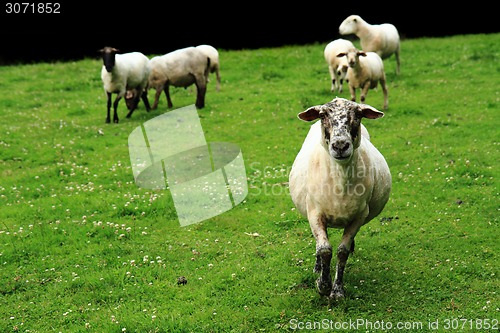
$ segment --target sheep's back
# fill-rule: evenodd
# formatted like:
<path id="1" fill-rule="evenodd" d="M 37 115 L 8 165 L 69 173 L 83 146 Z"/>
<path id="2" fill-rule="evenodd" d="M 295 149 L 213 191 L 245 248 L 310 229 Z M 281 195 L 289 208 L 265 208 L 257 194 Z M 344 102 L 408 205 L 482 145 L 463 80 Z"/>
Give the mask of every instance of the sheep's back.
<path id="1" fill-rule="evenodd" d="M 179 49 L 166 54 L 160 57 L 159 61 L 161 64 L 157 66 L 155 70 L 162 73 L 167 79 L 171 85 L 179 87 L 186 87 L 194 83 L 196 77 L 204 76 L 207 65 L 207 57 L 199 50 L 194 47 L 186 47 L 188 48 Z"/>
<path id="2" fill-rule="evenodd" d="M 387 58 L 398 50 L 400 42 L 399 34 L 396 28 L 393 24 L 386 23 L 378 25 L 371 25 L 372 33 L 370 34 L 370 38 L 366 38 L 360 39 L 360 43 L 363 50 L 366 51 L 376 52 L 383 59 Z"/>
<path id="3" fill-rule="evenodd" d="M 126 89 L 132 89 L 142 87 L 143 89 L 146 85 L 149 77 L 150 72 L 150 68 L 149 59 L 143 54 L 139 52 L 130 52 L 132 53 L 117 54 L 115 57 L 116 61 L 115 64 L 117 73 L 120 73 L 119 76 L 123 81 L 125 83 Z"/>
<path id="4" fill-rule="evenodd" d="M 380 56 L 375 52 L 366 52 L 366 57 L 359 57 L 359 62 L 360 60 L 361 65 L 369 74 L 375 81 L 385 76 L 384 71 L 384 65 L 382 60 Z"/>

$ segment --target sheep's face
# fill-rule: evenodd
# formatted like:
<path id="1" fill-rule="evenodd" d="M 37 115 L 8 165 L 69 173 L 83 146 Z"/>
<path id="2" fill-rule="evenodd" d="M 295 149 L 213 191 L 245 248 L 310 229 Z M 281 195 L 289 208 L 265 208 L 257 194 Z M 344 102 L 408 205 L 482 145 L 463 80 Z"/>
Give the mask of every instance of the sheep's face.
<path id="1" fill-rule="evenodd" d="M 139 94 L 137 90 L 135 89 L 131 90 L 127 90 L 125 95 L 124 97 L 127 108 L 130 111 L 135 110 L 139 102 L 139 98 L 140 99 L 138 95 Z"/>
<path id="2" fill-rule="evenodd" d="M 347 52 L 338 54 L 337 57 L 341 58 L 342 57 L 346 57 L 347 63 L 350 68 L 354 68 L 358 65 L 360 56 L 366 56 L 366 52 L 360 51 L 356 49 L 352 49 Z"/>
<path id="3" fill-rule="evenodd" d="M 367 118 L 374 119 L 382 117 L 385 114 L 368 105 L 361 104 L 342 98 L 334 98 L 331 102 L 321 105 L 312 107 L 303 112 L 298 115 L 300 119 L 307 121 L 311 121 L 319 118 L 321 122 L 322 136 L 322 144 L 333 159 L 341 163 L 350 161 L 355 149 L 359 147 L 361 138 L 361 119 L 365 117 Z"/>
<path id="4" fill-rule="evenodd" d="M 103 48 L 99 51 L 102 53 L 103 64 L 106 69 L 107 72 L 111 73 L 115 64 L 115 56 L 118 50 L 114 48 L 108 47 Z"/>
<path id="5" fill-rule="evenodd" d="M 352 15 L 348 17 L 340 24 L 339 29 L 339 33 L 342 35 L 356 34 L 358 31 L 358 24 L 360 23 L 361 19 L 358 15 Z"/>

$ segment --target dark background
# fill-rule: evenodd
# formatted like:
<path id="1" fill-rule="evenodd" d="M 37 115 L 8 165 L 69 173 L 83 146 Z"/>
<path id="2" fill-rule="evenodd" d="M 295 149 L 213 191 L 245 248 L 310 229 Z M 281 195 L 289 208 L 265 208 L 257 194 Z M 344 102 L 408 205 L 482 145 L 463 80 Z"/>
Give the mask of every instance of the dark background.
<path id="1" fill-rule="evenodd" d="M 209 44 L 219 49 L 250 49 L 288 45 L 299 45 L 315 43 L 326 43 L 339 37 L 338 26 L 349 14 L 358 14 L 370 24 L 391 23 L 398 28 L 401 39 L 425 37 L 439 37 L 455 35 L 500 32 L 500 24 L 494 15 L 494 9 L 473 3 L 463 7 L 458 6 L 441 8 L 434 7 L 437 2 L 407 2 L 396 5 L 379 2 L 370 5 L 355 1 L 303 1 L 298 4 L 282 6 L 271 2 L 232 2 L 224 4 L 216 1 L 206 2 L 201 5 L 191 1 L 166 1 L 106 2 L 102 1 L 97 5 L 74 1 L 61 2 L 61 14 L 7 14 L 3 6 L 0 18 L 0 65 L 49 61 L 64 61 L 99 57 L 98 50 L 104 46 L 114 46 L 122 52 L 139 51 L 149 55 L 166 53 L 178 48 L 203 44 Z M 341 36 L 346 39 L 354 36 Z"/>

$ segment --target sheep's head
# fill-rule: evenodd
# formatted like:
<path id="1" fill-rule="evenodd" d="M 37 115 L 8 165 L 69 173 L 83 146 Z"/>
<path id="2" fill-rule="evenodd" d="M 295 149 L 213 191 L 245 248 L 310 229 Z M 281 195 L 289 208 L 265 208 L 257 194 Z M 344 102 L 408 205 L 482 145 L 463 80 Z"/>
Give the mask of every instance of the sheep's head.
<path id="1" fill-rule="evenodd" d="M 313 106 L 298 114 L 299 119 L 306 121 L 312 121 L 319 118 L 321 122 L 322 136 L 322 144 L 329 153 L 332 158 L 340 162 L 349 161 L 357 147 L 359 147 L 361 138 L 361 122 L 362 118 L 376 119 L 383 117 L 384 113 L 366 104 L 361 104 L 342 98 L 335 98 L 330 102 L 323 105 Z"/>
<path id="2" fill-rule="evenodd" d="M 339 29 L 339 33 L 342 35 L 357 34 L 358 30 L 358 25 L 364 22 L 359 15 L 350 15 L 340 24 Z"/>
<path id="3" fill-rule="evenodd" d="M 104 47 L 103 49 L 99 50 L 102 55 L 103 63 L 105 67 L 107 72 L 111 72 L 115 64 L 115 55 L 118 51 L 119 50 L 111 47 Z"/>
<path id="4" fill-rule="evenodd" d="M 365 57 L 368 55 L 363 51 L 361 51 L 354 48 L 355 49 L 351 49 L 347 52 L 344 52 L 337 54 L 338 59 L 339 58 L 346 57 L 347 59 L 347 63 L 350 68 L 355 68 L 359 62 L 359 57 L 361 56 Z"/>
<path id="5" fill-rule="evenodd" d="M 133 89 L 131 90 L 127 90 L 124 97 L 126 105 L 128 110 L 131 111 L 135 110 L 139 102 L 140 97 L 138 92 L 137 89 Z"/>

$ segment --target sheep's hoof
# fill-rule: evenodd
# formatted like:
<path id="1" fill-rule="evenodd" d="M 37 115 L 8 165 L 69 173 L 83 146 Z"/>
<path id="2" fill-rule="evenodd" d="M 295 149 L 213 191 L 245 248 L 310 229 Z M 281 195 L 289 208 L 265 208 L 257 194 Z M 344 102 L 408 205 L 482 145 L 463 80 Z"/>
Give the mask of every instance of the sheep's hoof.
<path id="1" fill-rule="evenodd" d="M 316 285 L 318 292 L 321 296 L 328 296 L 332 291 L 332 282 L 328 280 L 324 281 L 323 281 L 320 276 L 316 281 Z"/>
<path id="2" fill-rule="evenodd" d="M 337 301 L 345 298 L 345 292 L 343 287 L 338 285 L 334 285 L 329 296 L 330 299 L 333 300 Z"/>

